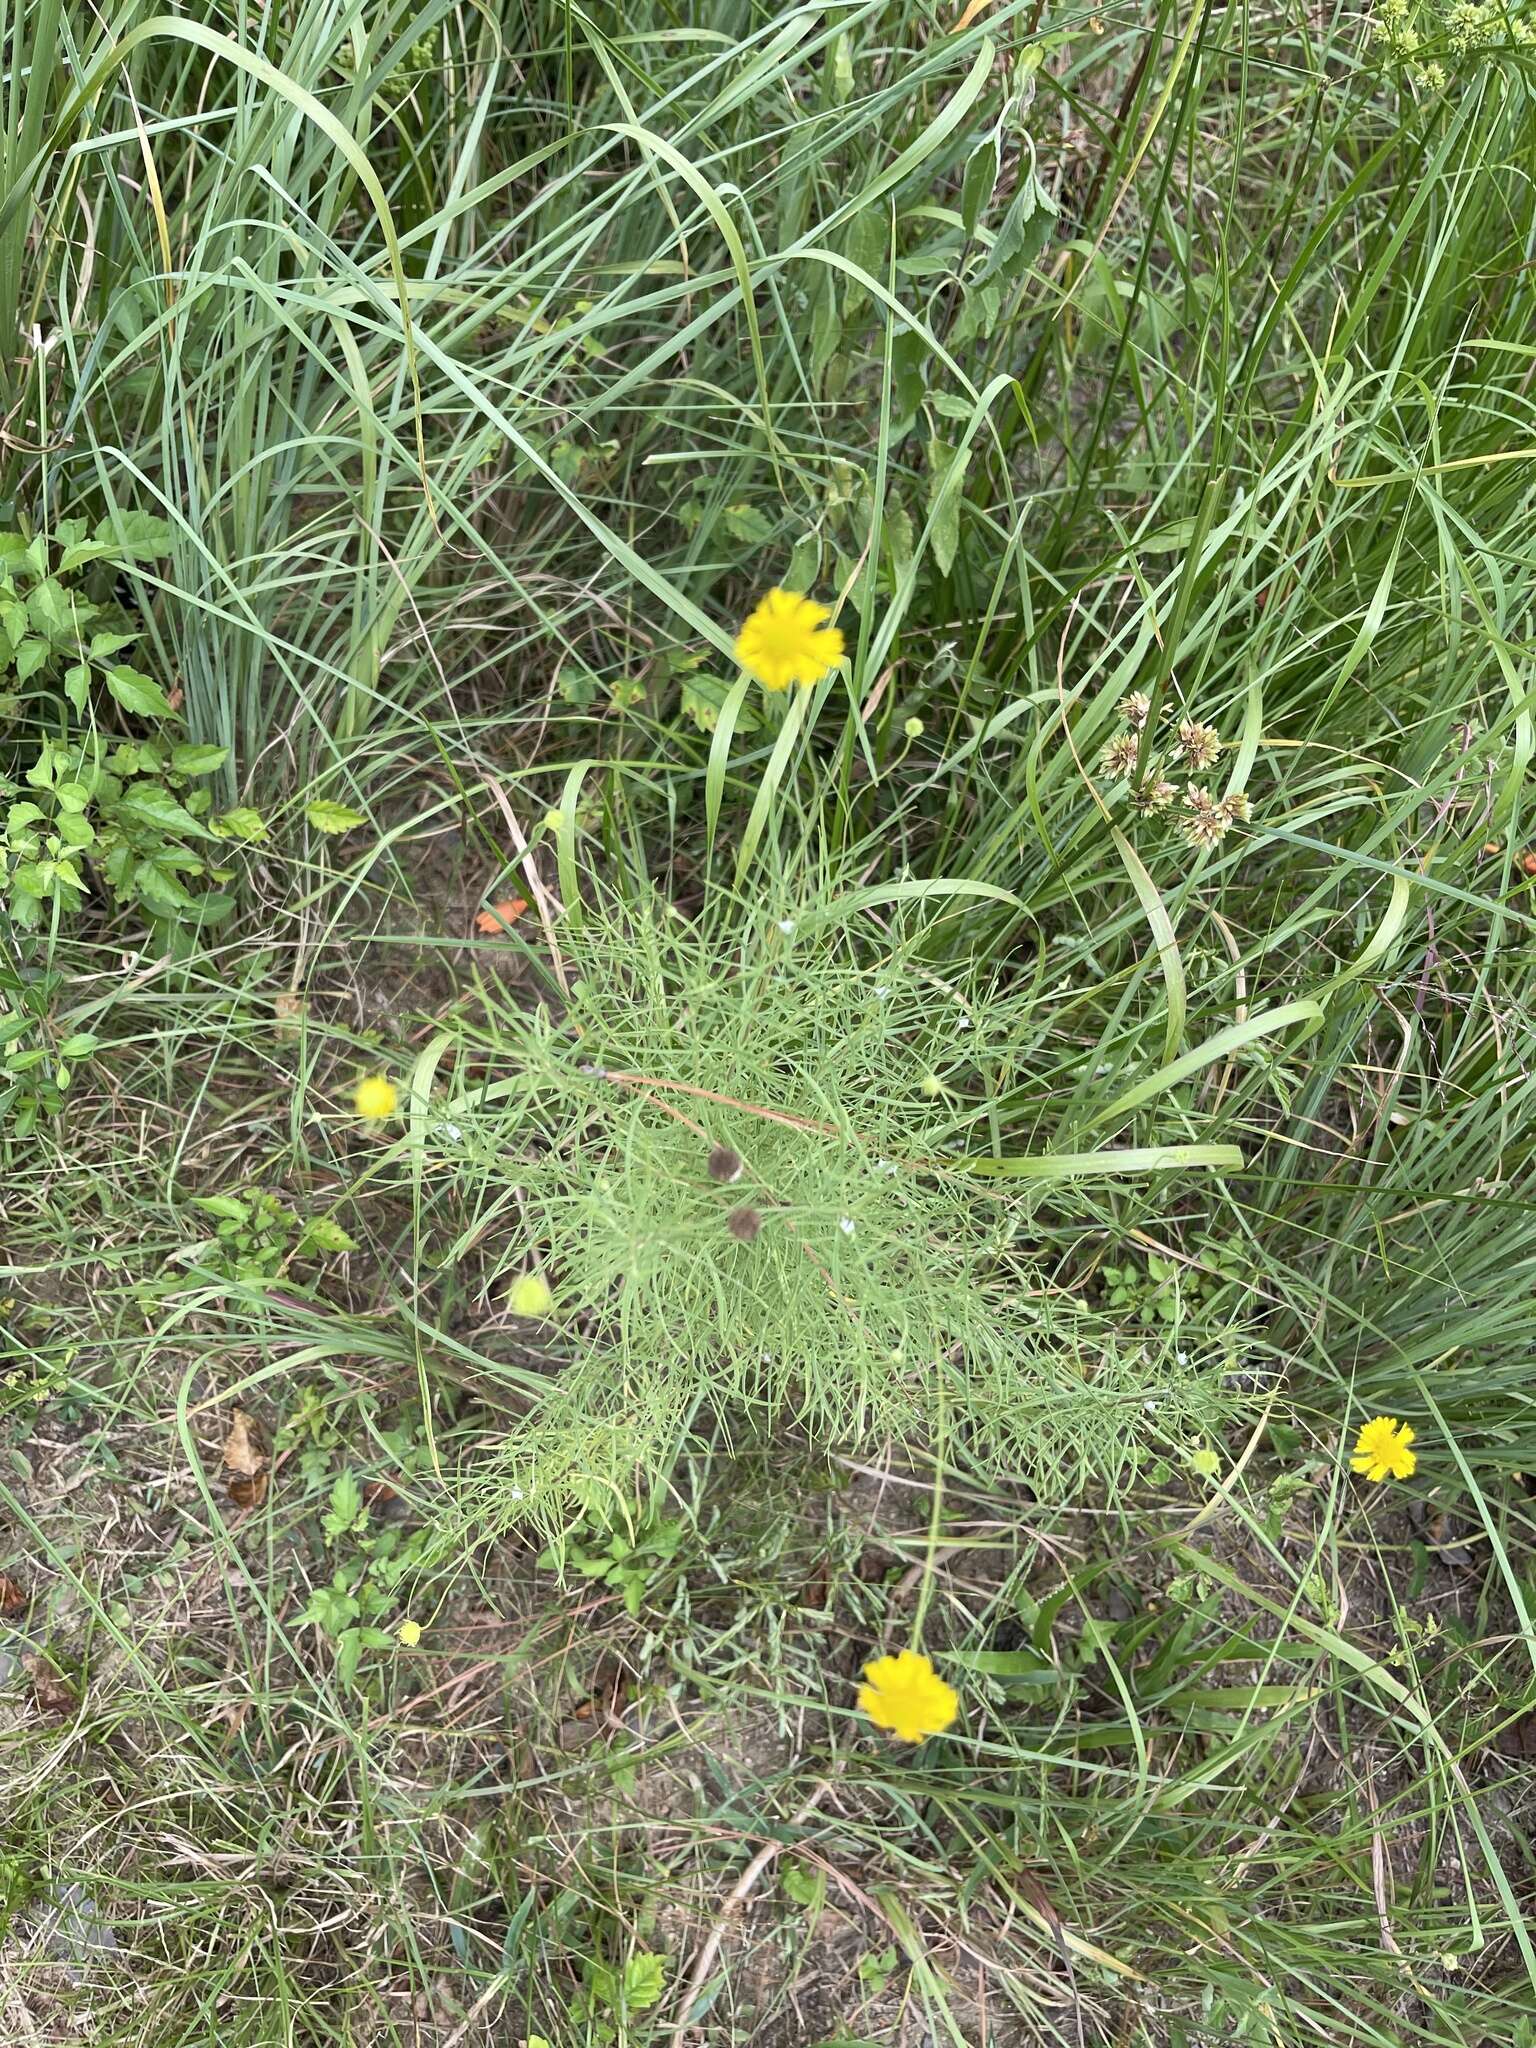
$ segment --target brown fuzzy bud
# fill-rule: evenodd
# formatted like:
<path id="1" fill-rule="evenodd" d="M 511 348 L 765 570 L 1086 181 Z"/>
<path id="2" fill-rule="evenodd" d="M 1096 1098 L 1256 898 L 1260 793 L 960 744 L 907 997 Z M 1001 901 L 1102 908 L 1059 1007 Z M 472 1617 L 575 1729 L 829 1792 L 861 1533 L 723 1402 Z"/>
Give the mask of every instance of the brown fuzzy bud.
<path id="1" fill-rule="evenodd" d="M 732 1210 L 727 1217 L 727 1226 L 733 1238 L 742 1243 L 752 1243 L 762 1228 L 762 1218 L 758 1211 L 746 1204 Z"/>
<path id="2" fill-rule="evenodd" d="M 744 1169 L 743 1162 L 739 1154 L 729 1147 L 721 1145 L 712 1149 L 708 1161 L 708 1172 L 711 1179 L 719 1184 L 731 1184 L 741 1179 Z"/>

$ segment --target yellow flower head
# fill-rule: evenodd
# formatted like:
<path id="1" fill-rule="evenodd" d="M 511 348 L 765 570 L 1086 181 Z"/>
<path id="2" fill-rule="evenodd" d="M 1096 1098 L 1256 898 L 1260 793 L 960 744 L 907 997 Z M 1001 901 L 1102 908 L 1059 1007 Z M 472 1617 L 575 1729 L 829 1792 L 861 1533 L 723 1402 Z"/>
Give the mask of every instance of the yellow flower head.
<path id="1" fill-rule="evenodd" d="M 937 1675 L 927 1655 L 906 1649 L 877 1659 L 864 1667 L 865 1684 L 858 1689 L 857 1706 L 874 1724 L 902 1740 L 916 1743 L 951 1726 L 958 1711 L 957 1693 Z"/>
<path id="2" fill-rule="evenodd" d="M 371 1075 L 359 1081 L 354 1094 L 354 1106 L 358 1115 L 368 1121 L 382 1121 L 394 1115 L 398 1102 L 398 1091 L 393 1082 L 383 1075 Z"/>
<path id="3" fill-rule="evenodd" d="M 554 1303 L 552 1292 L 542 1275 L 535 1272 L 520 1274 L 512 1283 L 508 1295 L 508 1301 L 513 1313 L 530 1319 L 549 1315 Z"/>
<path id="4" fill-rule="evenodd" d="M 843 659 L 845 644 L 840 629 L 826 624 L 831 614 L 827 608 L 805 597 L 774 587 L 765 595 L 743 625 L 734 647 L 737 661 L 769 691 L 780 692 L 795 684 L 810 686 L 818 682 Z"/>
<path id="5" fill-rule="evenodd" d="M 1352 1469 L 1376 1484 L 1390 1478 L 1407 1479 L 1415 1473 L 1417 1462 L 1416 1455 L 1410 1447 L 1415 1437 L 1414 1429 L 1389 1417 L 1377 1417 L 1366 1422 L 1360 1429 L 1352 1460 Z"/>
<path id="6" fill-rule="evenodd" d="M 422 1634 L 421 1624 L 411 1619 L 406 1619 L 400 1623 L 396 1632 L 398 1641 L 406 1648 L 414 1648 L 419 1644 Z"/>

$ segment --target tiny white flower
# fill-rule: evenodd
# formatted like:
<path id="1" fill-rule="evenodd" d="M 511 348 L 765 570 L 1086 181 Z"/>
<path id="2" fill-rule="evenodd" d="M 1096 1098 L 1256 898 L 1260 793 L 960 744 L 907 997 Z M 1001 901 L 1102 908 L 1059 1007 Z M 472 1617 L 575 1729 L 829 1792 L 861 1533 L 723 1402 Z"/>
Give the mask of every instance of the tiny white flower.
<path id="1" fill-rule="evenodd" d="M 856 1224 L 854 1220 L 845 1216 L 840 1218 L 838 1226 L 844 1235 L 851 1237 L 855 1234 Z"/>
<path id="2" fill-rule="evenodd" d="M 962 1013 L 957 1020 L 956 1028 L 960 1030 L 968 1030 L 973 1028 L 973 1021 L 970 1016 Z"/>
<path id="3" fill-rule="evenodd" d="M 1187 1365 L 1189 1361 L 1189 1353 L 1185 1350 L 1177 1350 L 1175 1355 L 1177 1363 L 1182 1366 Z"/>
<path id="4" fill-rule="evenodd" d="M 890 995 L 890 985 L 885 983 L 876 983 L 874 991 L 877 1000 L 884 1000 Z"/>
<path id="5" fill-rule="evenodd" d="M 514 1501 L 521 1501 L 524 1497 L 524 1492 L 522 1488 L 518 1486 L 513 1486 L 510 1490 L 510 1498 Z"/>
<path id="6" fill-rule="evenodd" d="M 438 1126 L 439 1135 L 451 1143 L 456 1143 L 460 1141 L 463 1134 L 460 1126 L 450 1121 L 445 1121 Z"/>
<path id="7" fill-rule="evenodd" d="M 778 921 L 777 929 L 785 936 L 791 936 L 796 929 L 796 922 L 793 918 L 787 917 Z"/>

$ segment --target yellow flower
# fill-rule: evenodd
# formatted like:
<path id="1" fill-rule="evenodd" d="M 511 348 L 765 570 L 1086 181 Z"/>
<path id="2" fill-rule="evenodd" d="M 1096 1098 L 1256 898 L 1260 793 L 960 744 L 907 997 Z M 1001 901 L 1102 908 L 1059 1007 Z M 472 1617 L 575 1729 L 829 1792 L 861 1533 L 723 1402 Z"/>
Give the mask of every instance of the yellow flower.
<path id="1" fill-rule="evenodd" d="M 1366 1422 L 1360 1429 L 1352 1460 L 1352 1469 L 1376 1484 L 1390 1478 L 1407 1479 L 1415 1473 L 1417 1461 L 1416 1454 L 1409 1448 L 1415 1437 L 1414 1429 L 1389 1417 L 1378 1417 Z"/>
<path id="2" fill-rule="evenodd" d="M 925 1736 L 942 1732 L 954 1721 L 959 1706 L 956 1692 L 937 1675 L 928 1656 L 906 1648 L 894 1655 L 880 1657 L 864 1667 L 865 1684 L 858 1689 L 857 1706 L 875 1725 L 908 1742 L 920 1742 Z"/>
<path id="3" fill-rule="evenodd" d="M 359 1116 L 370 1121 L 382 1121 L 393 1115 L 398 1104 L 398 1089 L 388 1078 L 382 1075 L 371 1075 L 358 1082 L 354 1095 L 354 1107 Z"/>
<path id="4" fill-rule="evenodd" d="M 509 1305 L 514 1313 L 522 1317 L 535 1318 L 548 1315 L 554 1305 L 552 1292 L 542 1275 L 531 1272 L 522 1274 L 512 1282 L 508 1295 Z"/>
<path id="5" fill-rule="evenodd" d="M 419 1644 L 422 1634 L 421 1624 L 412 1619 L 406 1619 L 401 1622 L 396 1632 L 398 1641 L 406 1648 L 414 1648 Z"/>
<path id="6" fill-rule="evenodd" d="M 795 683 L 807 686 L 817 683 L 843 659 L 845 642 L 840 630 L 825 623 L 831 615 L 828 609 L 803 596 L 773 588 L 765 595 L 743 625 L 735 645 L 736 660 L 768 690 L 779 693 Z"/>

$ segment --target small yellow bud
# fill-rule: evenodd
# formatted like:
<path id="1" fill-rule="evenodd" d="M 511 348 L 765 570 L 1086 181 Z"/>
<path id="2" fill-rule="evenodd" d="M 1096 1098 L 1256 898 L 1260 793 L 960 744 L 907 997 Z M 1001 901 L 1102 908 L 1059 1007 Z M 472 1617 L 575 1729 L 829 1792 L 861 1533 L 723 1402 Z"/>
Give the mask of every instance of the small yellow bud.
<path id="1" fill-rule="evenodd" d="M 509 1290 L 508 1299 L 512 1311 L 519 1316 L 534 1318 L 547 1316 L 553 1308 L 554 1300 L 551 1290 L 541 1274 L 533 1272 L 520 1275 L 514 1280 Z"/>
<path id="2" fill-rule="evenodd" d="M 396 1632 L 398 1641 L 406 1648 L 414 1648 L 419 1644 L 422 1634 L 421 1624 L 412 1619 L 407 1619 L 401 1622 Z"/>
<path id="3" fill-rule="evenodd" d="M 931 1099 L 936 1098 L 942 1091 L 942 1083 L 935 1074 L 927 1073 L 922 1078 L 919 1085 L 921 1094 L 926 1098 Z"/>
<path id="4" fill-rule="evenodd" d="M 398 1091 L 394 1083 L 382 1075 L 372 1075 L 361 1080 L 354 1091 L 354 1106 L 358 1115 L 368 1121 L 383 1121 L 394 1115 L 398 1102 Z"/>
<path id="5" fill-rule="evenodd" d="M 551 834 L 558 834 L 564 822 L 564 813 L 558 808 L 551 808 L 545 813 L 542 821 L 545 831 Z"/>
<path id="6" fill-rule="evenodd" d="M 904 735 L 910 740 L 915 740 L 923 734 L 925 728 L 922 719 L 912 716 L 905 721 L 903 727 Z"/>

